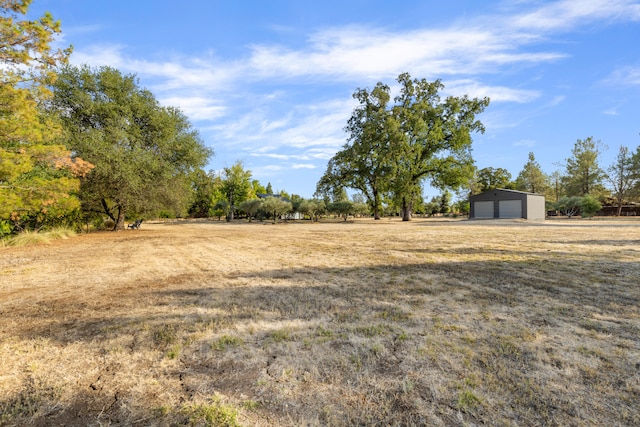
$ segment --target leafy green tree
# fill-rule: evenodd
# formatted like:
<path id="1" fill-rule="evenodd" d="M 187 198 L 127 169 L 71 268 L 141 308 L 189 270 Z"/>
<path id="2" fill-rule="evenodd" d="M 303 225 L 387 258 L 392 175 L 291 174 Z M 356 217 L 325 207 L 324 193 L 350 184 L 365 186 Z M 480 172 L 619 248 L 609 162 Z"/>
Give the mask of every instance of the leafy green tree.
<path id="1" fill-rule="evenodd" d="M 57 50 L 50 47 L 60 30 L 60 24 L 48 13 L 36 20 L 22 20 L 30 5 L 31 0 L 0 0 L 0 217 L 17 227 L 38 227 L 49 221 L 66 216 L 79 207 L 79 201 L 76 196 L 79 185 L 79 178 L 89 172 L 93 165 L 71 153 L 63 144 L 55 142 L 61 131 L 54 117 L 50 115 L 41 107 L 52 98 L 49 86 L 56 79 L 56 67 L 67 62 L 71 49 Z"/>
<path id="2" fill-rule="evenodd" d="M 232 167 L 225 167 L 223 173 L 223 182 L 222 189 L 225 195 L 229 210 L 227 216 L 227 221 L 233 221 L 236 208 L 240 203 L 247 199 L 251 188 L 251 171 L 245 170 L 241 161 L 237 161 Z"/>
<path id="3" fill-rule="evenodd" d="M 440 202 L 439 197 L 435 196 L 430 200 L 430 202 L 426 204 L 425 208 L 425 212 L 428 216 L 432 216 L 437 215 L 440 211 Z"/>
<path id="4" fill-rule="evenodd" d="M 262 207 L 262 199 L 250 199 L 244 201 L 240 203 L 239 208 L 242 211 L 246 213 L 249 219 L 250 223 L 257 213 Z"/>
<path id="5" fill-rule="evenodd" d="M 579 205 L 582 218 L 590 218 L 594 216 L 596 212 L 598 212 L 602 207 L 601 203 L 596 198 L 591 195 L 586 195 L 581 198 Z"/>
<path id="6" fill-rule="evenodd" d="M 408 73 L 402 73 L 397 80 L 400 85 L 400 94 L 395 98 L 394 115 L 404 138 L 393 141 L 393 168 L 391 190 L 395 199 L 400 201 L 404 221 L 410 220 L 413 202 L 418 195 L 422 193 L 422 182 L 428 179 L 435 188 L 458 188 L 466 182 L 473 173 L 473 162 L 471 155 L 471 132 L 484 132 L 484 125 L 475 117 L 489 105 L 489 99 L 449 96 L 443 101 L 438 93 L 445 87 L 440 80 L 430 83 L 423 79 L 412 79 Z"/>
<path id="7" fill-rule="evenodd" d="M 550 186 L 547 192 L 547 196 L 552 196 L 549 198 L 555 202 L 558 202 L 559 199 L 567 193 L 564 188 L 563 179 L 562 175 L 560 171 L 556 170 L 550 176 Z"/>
<path id="8" fill-rule="evenodd" d="M 191 205 L 188 210 L 188 214 L 194 218 L 205 218 L 211 216 L 214 202 L 213 200 L 213 196 L 220 184 L 220 177 L 215 175 L 211 170 L 208 174 L 202 170 L 197 170 L 192 176 L 193 197 Z"/>
<path id="9" fill-rule="evenodd" d="M 456 212 L 464 215 L 468 215 L 470 211 L 470 203 L 468 199 L 463 199 L 465 200 L 459 200 L 454 204 Z"/>
<path id="10" fill-rule="evenodd" d="M 582 201 L 582 197 L 578 196 L 574 196 L 568 197 L 566 196 L 561 198 L 557 201 L 555 205 L 555 209 L 564 215 L 570 218 L 574 216 L 580 210 L 580 206 Z"/>
<path id="11" fill-rule="evenodd" d="M 636 199 L 640 198 L 640 146 L 638 146 L 635 152 L 632 157 L 632 167 L 634 171 L 633 176 L 637 177 L 637 181 L 636 181 L 634 186 L 632 187 L 630 192 L 632 197 L 635 197 Z"/>
<path id="12" fill-rule="evenodd" d="M 515 189 L 532 193 L 537 193 L 544 194 L 549 186 L 549 179 L 543 172 L 539 164 L 535 159 L 534 153 L 530 152 L 528 156 L 528 160 L 516 179 L 515 184 Z"/>
<path id="13" fill-rule="evenodd" d="M 326 207 L 329 212 L 341 217 L 346 221 L 347 221 L 349 215 L 353 215 L 354 211 L 354 203 L 348 200 L 342 200 L 336 201 L 331 203 Z"/>
<path id="14" fill-rule="evenodd" d="M 390 88 L 382 83 L 378 83 L 373 90 L 359 89 L 352 96 L 359 101 L 359 106 L 355 108 L 345 128 L 348 135 L 348 143 L 330 160 L 325 173 L 319 182 L 317 189 L 318 193 L 327 193 L 333 188 L 342 188 L 347 187 L 356 189 L 362 192 L 370 205 L 376 219 L 380 219 L 381 199 L 389 184 L 389 176 L 393 167 L 390 150 L 392 139 L 401 138 L 397 124 L 391 113 L 389 104 L 390 98 Z"/>
<path id="15" fill-rule="evenodd" d="M 326 211 L 326 206 L 324 200 L 320 199 L 311 199 L 309 200 L 303 200 L 300 205 L 298 211 L 304 215 L 309 215 L 311 221 L 317 221 L 319 216 Z"/>
<path id="16" fill-rule="evenodd" d="M 85 209 L 92 211 L 101 211 L 115 221 L 114 230 L 123 230 L 127 214 L 155 213 L 161 210 L 171 210 L 179 214 L 187 209 L 191 196 L 191 178 L 193 173 L 204 166 L 212 151 L 204 146 L 196 130 L 192 128 L 186 116 L 178 109 L 171 107 L 162 107 L 148 90 L 140 88 L 135 75 L 124 75 L 109 66 L 93 70 L 87 66 L 75 67 L 67 66 L 61 71 L 54 87 L 54 97 L 51 104 L 52 110 L 60 114 L 64 132 L 63 137 L 73 152 L 95 165 L 95 169 L 82 180 L 81 197 Z"/>
<path id="17" fill-rule="evenodd" d="M 617 216 L 621 216 L 622 207 L 626 199 L 630 196 L 633 189 L 640 185 L 640 163 L 638 160 L 640 154 L 635 158 L 630 153 L 628 147 L 621 146 L 618 154 L 614 162 L 607 168 L 607 177 L 617 204 Z M 640 146 L 637 151 L 640 153 Z"/>
<path id="18" fill-rule="evenodd" d="M 440 195 L 439 200 L 439 213 L 444 214 L 442 215 L 449 213 L 451 209 L 450 205 L 452 196 L 450 192 L 446 191 L 445 191 Z"/>
<path id="19" fill-rule="evenodd" d="M 269 196 L 264 199 L 262 205 L 262 210 L 263 210 L 273 217 L 274 224 L 277 223 L 277 219 L 281 216 L 291 211 L 292 207 L 291 203 L 278 197 Z"/>
<path id="20" fill-rule="evenodd" d="M 484 126 L 474 117 L 483 111 L 489 103 L 488 98 L 448 97 L 442 102 L 438 92 L 444 88 L 440 80 L 430 83 L 425 80 L 412 79 L 407 72 L 397 78 L 401 88 L 399 94 L 390 105 L 390 87 L 379 82 L 373 90 L 359 89 L 353 96 L 361 103 L 354 111 L 345 129 L 349 135 L 349 143 L 330 160 L 326 172 L 319 182 L 316 194 L 327 194 L 328 188 L 347 187 L 357 189 L 365 195 L 372 208 L 375 218 L 379 218 L 381 202 L 387 195 L 391 195 L 394 202 L 403 212 L 403 220 L 410 220 L 414 204 L 421 195 L 423 182 L 428 179 L 432 185 L 439 188 L 456 188 L 468 181 L 473 171 L 473 163 L 470 152 L 472 132 L 484 132 Z"/>
<path id="21" fill-rule="evenodd" d="M 477 178 L 481 191 L 496 189 L 513 189 L 515 186 L 512 180 L 511 174 L 505 168 L 499 168 L 487 167 L 477 171 Z"/>
<path id="22" fill-rule="evenodd" d="M 264 186 L 257 179 L 253 179 L 251 182 L 251 189 L 250 189 L 248 197 L 250 198 L 254 198 L 258 197 L 258 195 L 266 194 L 267 192 Z"/>
<path id="23" fill-rule="evenodd" d="M 265 193 L 269 195 L 270 195 L 274 194 L 272 186 L 270 182 L 269 181 L 265 190 Z"/>
<path id="24" fill-rule="evenodd" d="M 229 211 L 229 205 L 228 201 L 222 198 L 218 198 L 217 200 L 216 198 L 211 212 L 212 216 L 217 217 L 219 222 L 220 221 L 222 216 L 227 216 Z"/>
<path id="25" fill-rule="evenodd" d="M 600 141 L 596 141 L 591 136 L 583 140 L 578 139 L 572 150 L 572 156 L 566 160 L 566 175 L 563 181 L 567 194 L 571 196 L 583 196 L 589 194 L 594 194 L 602 192 L 603 188 L 602 184 L 605 174 L 598 164 L 598 159 L 604 146 Z"/>

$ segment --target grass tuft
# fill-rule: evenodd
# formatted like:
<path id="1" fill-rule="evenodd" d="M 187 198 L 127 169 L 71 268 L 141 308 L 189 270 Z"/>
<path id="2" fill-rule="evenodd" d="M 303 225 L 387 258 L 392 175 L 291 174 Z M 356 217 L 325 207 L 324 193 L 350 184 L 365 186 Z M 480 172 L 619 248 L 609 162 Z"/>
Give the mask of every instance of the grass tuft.
<path id="1" fill-rule="evenodd" d="M 50 243 L 52 240 L 67 239 L 76 235 L 75 230 L 64 228 L 56 228 L 51 230 L 42 232 L 25 231 L 4 241 L 5 246 L 19 247 L 46 244 Z"/>

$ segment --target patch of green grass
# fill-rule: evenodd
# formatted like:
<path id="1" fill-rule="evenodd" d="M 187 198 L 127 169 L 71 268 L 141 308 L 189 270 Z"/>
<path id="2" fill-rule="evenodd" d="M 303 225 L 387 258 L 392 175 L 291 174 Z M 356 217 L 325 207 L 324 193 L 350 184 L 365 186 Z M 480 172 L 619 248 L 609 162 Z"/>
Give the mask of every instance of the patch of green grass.
<path id="1" fill-rule="evenodd" d="M 388 309 L 386 309 L 377 314 L 377 318 L 378 317 L 382 319 L 389 320 L 397 322 L 403 322 L 409 320 L 411 317 L 411 313 L 405 312 L 395 307 Z"/>
<path id="2" fill-rule="evenodd" d="M 472 390 L 467 389 L 463 389 L 458 395 L 456 404 L 456 408 L 462 410 L 467 410 L 472 409 L 476 407 L 482 403 L 481 398 L 475 394 Z"/>
<path id="3" fill-rule="evenodd" d="M 179 345 L 173 345 L 166 354 L 167 358 L 172 359 L 172 360 L 177 358 L 180 354 L 181 350 L 181 346 Z"/>
<path id="4" fill-rule="evenodd" d="M 286 341 L 291 339 L 290 335 L 288 331 L 284 330 L 277 330 L 272 332 L 269 336 L 272 341 L 276 343 Z"/>
<path id="5" fill-rule="evenodd" d="M 183 408 L 183 412 L 189 417 L 190 424 L 194 426 L 198 425 L 202 425 L 214 427 L 240 427 L 238 420 L 238 413 L 237 409 L 229 405 L 223 404 L 217 396 L 211 399 L 211 404 L 201 404 L 188 406 Z"/>
<path id="6" fill-rule="evenodd" d="M 356 327 L 354 330 L 355 333 L 371 338 L 371 337 L 380 336 L 388 334 L 390 330 L 389 326 L 382 324 L 378 324 L 376 325 L 367 326 L 361 327 Z"/>
<path id="7" fill-rule="evenodd" d="M 252 400 L 247 400 L 243 402 L 242 403 L 242 408 L 251 411 L 253 411 L 260 407 L 261 405 L 260 403 Z"/>
<path id="8" fill-rule="evenodd" d="M 239 337 L 232 336 L 224 335 L 218 339 L 212 344 L 212 348 L 219 351 L 224 351 L 231 347 L 235 347 L 239 346 L 243 344 L 243 340 Z"/>
<path id="9" fill-rule="evenodd" d="M 152 339 L 155 345 L 159 347 L 164 347 L 168 346 L 172 344 L 176 341 L 177 337 L 176 331 L 174 326 L 165 324 L 160 327 L 156 329 L 152 332 Z"/>

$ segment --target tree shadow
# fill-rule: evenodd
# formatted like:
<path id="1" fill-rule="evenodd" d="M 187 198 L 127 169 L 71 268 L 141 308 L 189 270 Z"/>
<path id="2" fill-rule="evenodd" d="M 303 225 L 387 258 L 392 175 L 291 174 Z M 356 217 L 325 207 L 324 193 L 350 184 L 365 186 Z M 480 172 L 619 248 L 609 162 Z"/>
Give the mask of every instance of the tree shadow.
<path id="1" fill-rule="evenodd" d="M 279 357 L 278 333 L 292 324 L 304 332 L 284 331 L 293 335 L 338 325 L 360 336 L 385 337 L 390 343 L 403 333 L 403 325 L 416 328 L 432 319 L 450 315 L 452 310 L 467 316 L 479 316 L 479 312 L 494 313 L 494 323 L 507 322 L 506 310 L 532 328 L 556 328 L 561 323 L 572 324 L 637 344 L 640 330 L 633 321 L 640 305 L 640 292 L 637 286 L 640 269 L 638 264 L 612 259 L 603 268 L 598 260 L 566 263 L 555 254 L 519 253 L 520 260 L 456 261 L 456 255 L 467 255 L 474 249 L 460 248 L 446 251 L 435 249 L 409 249 L 410 252 L 450 255 L 452 260 L 399 264 L 390 261 L 368 266 L 338 267 L 290 267 L 222 276 L 214 272 L 165 278 L 154 285 L 122 291 L 119 302 L 100 302 L 100 295 L 92 305 L 66 299 L 26 305 L 4 306 L 25 324 L 5 325 L 1 336 L 30 341 L 45 339 L 59 348 L 80 342 L 102 349 L 108 361 L 109 343 L 118 342 L 126 354 L 149 351 L 159 353 L 160 360 L 176 345 L 193 347 L 189 356 L 179 356 L 180 367 L 166 373 L 177 387 L 175 391 L 185 403 L 191 401 L 195 393 L 213 393 L 217 390 L 230 394 L 251 396 L 275 355 Z M 156 408 L 132 408 L 131 397 L 116 385 L 102 386 L 98 377 L 91 382 L 77 385 L 77 392 L 66 407 L 55 407 L 54 398 L 43 393 L 44 385 L 1 401 L 0 408 L 24 407 L 24 402 L 36 395 L 53 408 L 46 413 L 31 415 L 34 425 L 74 424 L 90 419 L 118 424 L 163 425 L 163 417 Z M 262 324 L 262 331 L 253 334 L 253 342 L 244 344 L 264 358 L 251 362 L 216 353 L 210 338 L 197 338 L 202 331 L 228 334 L 255 324 Z M 380 377 L 401 375 L 397 368 L 386 368 L 393 362 L 379 357 Z M 288 348 L 290 358 L 305 350 L 300 343 L 306 336 L 293 337 L 296 348 Z M 615 316 L 616 322 L 590 321 L 592 313 Z M 189 378 L 205 378 L 206 389 L 189 386 Z M 348 329 L 351 322 L 368 325 L 368 330 Z M 174 415 L 169 424 L 186 420 L 182 414 Z M 116 363 L 101 370 L 118 370 Z M 347 350 L 336 347 L 336 353 Z M 333 345 L 340 346 L 338 338 Z"/>

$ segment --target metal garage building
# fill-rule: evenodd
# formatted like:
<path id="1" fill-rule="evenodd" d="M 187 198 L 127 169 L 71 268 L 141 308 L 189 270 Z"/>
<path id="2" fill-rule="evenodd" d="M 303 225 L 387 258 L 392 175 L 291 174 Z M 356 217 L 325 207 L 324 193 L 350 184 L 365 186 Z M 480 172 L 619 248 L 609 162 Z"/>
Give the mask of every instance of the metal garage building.
<path id="1" fill-rule="evenodd" d="M 469 219 L 515 218 L 534 219 L 534 220 L 545 219 L 546 214 L 545 203 L 545 199 L 543 195 L 513 190 L 501 189 L 493 189 L 470 197 L 470 210 Z"/>

